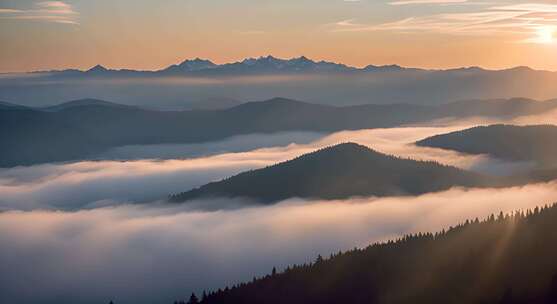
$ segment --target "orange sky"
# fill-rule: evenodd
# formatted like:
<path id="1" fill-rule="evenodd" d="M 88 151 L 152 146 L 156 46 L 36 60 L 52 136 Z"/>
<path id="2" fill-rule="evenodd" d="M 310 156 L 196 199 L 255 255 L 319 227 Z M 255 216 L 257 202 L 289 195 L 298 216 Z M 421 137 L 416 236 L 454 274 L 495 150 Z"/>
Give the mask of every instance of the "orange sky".
<path id="1" fill-rule="evenodd" d="M 479 66 L 496 69 L 524 65 L 539 69 L 557 70 L 557 44 L 553 38 L 557 24 L 557 4 L 549 0 L 532 3 L 520 1 L 424 0 L 393 1 L 383 0 L 284 0 L 280 1 L 230 0 L 180 0 L 156 1 L 140 0 L 54 1 L 4 0 L 0 4 L 0 39 L 3 43 L 0 53 L 0 72 L 4 72 L 75 68 L 86 69 L 98 63 L 113 68 L 160 69 L 188 58 L 201 57 L 220 63 L 271 54 L 278 57 L 293 57 L 303 55 L 311 58 L 335 61 L 357 66 L 388 64 L 432 68 L 447 68 L 465 66 Z"/>

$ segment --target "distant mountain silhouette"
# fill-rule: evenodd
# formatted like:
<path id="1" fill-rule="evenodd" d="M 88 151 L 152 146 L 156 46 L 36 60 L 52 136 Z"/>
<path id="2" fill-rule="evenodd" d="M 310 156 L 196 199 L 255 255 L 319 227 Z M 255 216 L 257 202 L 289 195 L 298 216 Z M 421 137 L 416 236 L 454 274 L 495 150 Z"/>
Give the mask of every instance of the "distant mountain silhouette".
<path id="1" fill-rule="evenodd" d="M 72 69 L 57 71 L 49 71 L 43 73 L 48 73 L 52 76 L 73 77 L 115 77 L 119 76 L 132 77 L 139 77 L 144 76 L 148 77 L 188 75 L 189 76 L 218 76 L 268 74 L 301 73 L 316 73 L 327 72 L 331 73 L 362 72 L 371 72 L 383 70 L 388 71 L 403 69 L 397 65 L 385 66 L 370 66 L 360 69 L 337 63 L 322 61 L 317 62 L 309 59 L 304 56 L 290 59 L 281 59 L 268 55 L 270 56 L 255 58 L 248 58 L 241 61 L 219 65 L 205 59 L 196 58 L 191 60 L 186 60 L 179 64 L 172 65 L 164 69 L 153 71 L 142 71 L 126 69 L 108 69 L 101 65 L 97 65 L 86 71 L 81 71 Z"/>
<path id="2" fill-rule="evenodd" d="M 269 274 L 251 281 L 205 293 L 201 299 L 200 304 L 240 303 L 245 304 L 272 304 L 279 303 L 304 304 L 323 303 L 327 304 L 346 303 L 387 304 L 424 303 L 433 304 L 467 304 L 471 303 L 502 304 L 554 304 L 557 300 L 557 224 L 557 206 L 506 214 L 492 215 L 482 222 L 477 219 L 468 220 L 445 231 L 434 233 L 418 233 L 395 240 L 371 245 L 365 248 L 332 254 L 325 258 L 319 255 L 314 262 L 291 266 L 282 271 L 277 271 L 269 264 Z"/>
<path id="3" fill-rule="evenodd" d="M 20 109 L 22 110 L 29 109 L 28 107 L 20 105 L 7 102 L 0 101 L 0 110 L 11 110 Z"/>
<path id="4" fill-rule="evenodd" d="M 187 106 L 188 101 L 197 101 L 219 96 L 243 100 L 255 100 L 272 96 L 282 96 L 339 106 L 363 104 L 395 104 L 437 105 L 460 100 L 505 98 L 520 96 L 541 100 L 547 100 L 557 97 L 557 73 L 523 67 L 498 70 L 489 70 L 478 67 L 433 70 L 399 66 L 395 64 L 387 65 L 369 65 L 362 68 L 334 62 L 313 60 L 303 56 L 287 59 L 266 56 L 257 58 L 249 58 L 229 63 L 217 64 L 205 59 L 191 59 L 157 70 L 112 69 L 98 65 L 87 70 L 70 69 L 59 71 L 32 72 L 27 75 L 4 75 L 0 81 L 0 99 L 17 101 L 30 106 L 42 106 L 64 99 L 68 100 L 89 96 L 152 108 L 156 106 L 167 109 L 181 109 L 181 105 Z"/>
<path id="5" fill-rule="evenodd" d="M 315 61 L 303 56 L 287 59 L 278 58 L 270 55 L 256 58 L 249 58 L 239 61 L 221 64 L 216 64 L 209 60 L 198 58 L 185 60 L 179 64 L 175 64 L 163 69 L 151 71 L 146 71 L 126 69 L 109 69 L 99 64 L 85 71 L 70 69 L 56 71 L 38 71 L 32 73 L 47 73 L 53 76 L 105 76 L 109 77 L 120 76 L 144 76 L 151 77 L 172 75 L 203 76 L 218 76 L 266 74 L 270 75 L 277 74 L 324 73 L 370 73 L 385 72 L 390 73 L 394 72 L 443 73 L 450 74 L 469 73 L 484 73 L 489 74 L 494 72 L 524 74 L 536 71 L 528 67 L 517 67 L 505 70 L 493 71 L 477 67 L 460 68 L 443 70 L 431 70 L 416 68 L 407 68 L 396 64 L 386 65 L 368 65 L 362 68 L 353 67 L 340 63 L 325 61 Z"/>
<path id="6" fill-rule="evenodd" d="M 245 103 L 225 110 L 158 111 L 123 105 L 92 99 L 77 100 L 46 108 L 22 108 L 0 107 L 0 141 L 4 144 L 0 151 L 0 167 L 7 167 L 55 161 L 65 161 L 91 157 L 112 147 L 128 145 L 175 143 L 195 143 L 219 140 L 236 135 L 259 133 L 271 133 L 289 131 L 310 131 L 327 133 L 337 131 L 389 127 L 422 122 L 457 115 L 451 106 L 432 107 L 400 104 L 390 105 L 369 105 L 338 107 L 314 104 L 280 98 L 276 98 L 266 101 Z M 497 108 L 489 105 L 485 110 L 479 102 L 473 115 L 484 113 L 497 117 L 510 114 L 506 108 L 507 101 L 500 101 Z M 546 107 L 533 106 L 522 112 L 513 112 L 513 115 L 529 115 L 546 109 Z"/>
<path id="7" fill-rule="evenodd" d="M 102 65 L 97 65 L 86 71 L 85 72 L 85 73 L 92 74 L 100 74 L 105 73 L 110 71 Z"/>
<path id="8" fill-rule="evenodd" d="M 198 198 L 223 197 L 241 197 L 250 198 L 262 203 L 270 203 L 294 197 L 307 198 L 340 199 L 356 196 L 374 196 L 415 195 L 449 189 L 454 186 L 470 187 L 488 184 L 487 179 L 477 174 L 432 162 L 417 161 L 385 155 L 355 143 L 345 143 L 316 151 L 285 162 L 261 169 L 245 172 L 218 182 L 213 182 L 187 192 L 171 196 L 170 201 L 180 202 Z"/>
<path id="9" fill-rule="evenodd" d="M 416 145 L 448 149 L 471 154 L 487 154 L 497 158 L 518 161 L 533 161 L 545 166 L 557 166 L 557 126 L 549 125 L 523 126 L 503 125 L 493 125 L 473 128 L 435 136 L 418 141 Z"/>
<path id="10" fill-rule="evenodd" d="M 407 70 L 411 70 L 418 71 L 421 69 L 409 68 L 405 68 L 399 65 L 398 65 L 392 64 L 394 65 L 385 65 L 381 66 L 373 65 L 369 65 L 364 68 L 363 67 L 363 71 L 370 72 L 397 72 Z"/>
<path id="11" fill-rule="evenodd" d="M 46 111 L 56 112 L 71 109 L 78 108 L 101 107 L 124 108 L 134 108 L 136 107 L 119 104 L 96 99 L 81 99 L 58 104 L 58 105 L 41 108 L 41 110 Z"/>
<path id="12" fill-rule="evenodd" d="M 204 59 L 197 58 L 192 60 L 186 60 L 181 63 L 177 65 L 173 65 L 159 72 L 165 74 L 179 74 L 192 72 L 197 71 L 214 68 L 219 66 L 212 62 Z"/>

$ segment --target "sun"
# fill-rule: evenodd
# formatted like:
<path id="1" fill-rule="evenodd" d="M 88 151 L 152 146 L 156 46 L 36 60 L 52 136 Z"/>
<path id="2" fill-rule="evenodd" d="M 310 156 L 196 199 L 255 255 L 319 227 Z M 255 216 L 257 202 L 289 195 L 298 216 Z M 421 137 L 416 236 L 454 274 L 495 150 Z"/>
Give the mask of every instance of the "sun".
<path id="1" fill-rule="evenodd" d="M 556 30 L 555 27 L 540 27 L 537 31 L 537 38 L 536 40 L 540 43 L 546 44 L 550 44 L 555 42 L 555 34 Z"/>

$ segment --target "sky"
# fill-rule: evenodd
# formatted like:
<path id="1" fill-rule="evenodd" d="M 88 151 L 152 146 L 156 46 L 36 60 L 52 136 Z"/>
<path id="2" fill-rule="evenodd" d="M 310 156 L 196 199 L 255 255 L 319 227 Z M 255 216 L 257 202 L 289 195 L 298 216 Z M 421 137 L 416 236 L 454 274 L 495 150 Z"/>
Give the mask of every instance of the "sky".
<path id="1" fill-rule="evenodd" d="M 537 69 L 557 70 L 557 0 L 520 1 L 516 0 L 255 0 L 170 0 L 160 1 L 138 0 L 68 0 L 62 1 L 0 0 L 0 72 L 11 72 L 71 68 L 86 69 L 98 64 L 113 68 L 126 68 L 151 70 L 158 69 L 195 57 L 207 58 L 217 63 L 223 63 L 267 55 L 288 58 L 304 55 L 313 59 L 340 62 L 356 66 L 391 64 L 429 68 L 446 68 L 473 66 L 497 69 L 526 65 Z"/>

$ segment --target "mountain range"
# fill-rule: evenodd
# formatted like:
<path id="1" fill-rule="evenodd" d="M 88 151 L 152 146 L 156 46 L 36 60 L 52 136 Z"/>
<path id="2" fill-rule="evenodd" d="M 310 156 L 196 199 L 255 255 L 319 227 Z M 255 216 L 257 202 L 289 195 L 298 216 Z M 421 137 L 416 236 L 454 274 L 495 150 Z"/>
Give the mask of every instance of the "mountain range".
<path id="1" fill-rule="evenodd" d="M 492 70 L 476 67 L 469 67 L 437 70 L 394 65 L 355 67 L 339 63 L 312 60 L 304 56 L 290 59 L 282 59 L 270 56 L 255 58 L 249 58 L 235 62 L 219 64 L 200 58 L 191 59 L 157 70 L 148 71 L 125 69 L 113 69 L 98 65 L 86 70 L 71 69 L 14 74 L 3 74 L 0 78 L 0 100 L 13 101 L 23 105 L 38 107 L 50 106 L 61 100 L 71 100 L 89 97 L 104 100 L 112 100 L 127 104 L 167 110 L 199 108 L 191 105 L 208 99 L 219 98 L 231 100 L 263 100 L 276 96 L 280 96 L 317 103 L 340 106 L 367 104 L 392 104 L 439 105 L 461 100 L 510 98 L 522 97 L 540 100 L 548 100 L 557 97 L 557 72 L 537 70 L 526 67 Z"/>
<path id="2" fill-rule="evenodd" d="M 261 169 L 244 172 L 232 177 L 205 185 L 187 192 L 171 196 L 169 201 L 176 202 L 215 197 L 249 198 L 261 203 L 271 203 L 295 197 L 314 199 L 342 199 L 358 196 L 362 197 L 377 196 L 416 195 L 444 190 L 457 186 L 468 187 L 487 186 L 490 182 L 485 176 L 432 162 L 417 161 L 389 156 L 354 143 L 344 143 L 316 151 L 285 162 Z"/>
<path id="3" fill-rule="evenodd" d="M 7 167 L 57 161 L 66 161 L 94 157 L 99 153 L 118 146 L 175 143 L 196 143 L 220 140 L 231 136 L 258 133 L 270 133 L 290 131 L 309 131 L 327 133 L 346 130 L 392 127 L 450 117 L 486 116 L 491 117 L 511 117 L 541 113 L 557 107 L 557 101 L 539 102 L 524 99 L 478 102 L 472 102 L 469 110 L 462 113 L 461 109 L 465 104 L 459 103 L 437 106 L 422 106 L 402 104 L 386 105 L 368 105 L 339 107 L 315 104 L 280 98 L 265 101 L 245 103 L 221 110 L 160 111 L 90 99 L 73 101 L 50 107 L 34 108 L 18 106 L 0 105 L 0 141 L 4 147 L 0 151 L 0 167 Z M 521 106 L 507 106 L 517 104 Z"/>
<path id="4" fill-rule="evenodd" d="M 297 73 L 340 73 L 363 72 L 389 72 L 405 70 L 405 68 L 395 65 L 377 66 L 373 65 L 369 65 L 363 68 L 359 68 L 348 66 L 344 64 L 325 61 L 314 61 L 304 56 L 290 59 L 281 59 L 268 55 L 270 56 L 255 58 L 249 58 L 236 62 L 221 64 L 216 64 L 206 59 L 195 58 L 186 60 L 178 64 L 175 64 L 163 69 L 152 71 L 144 71 L 125 69 L 108 69 L 101 65 L 97 65 L 87 70 L 83 71 L 74 69 L 33 72 L 40 74 L 50 74 L 50 76 L 72 77 L 81 76 L 89 77 L 142 76 L 150 77 L 157 76 L 177 76 L 181 75 L 198 76 L 219 76 L 284 73 L 286 74 Z M 406 69 L 409 70 L 419 70 L 417 69 Z"/>

